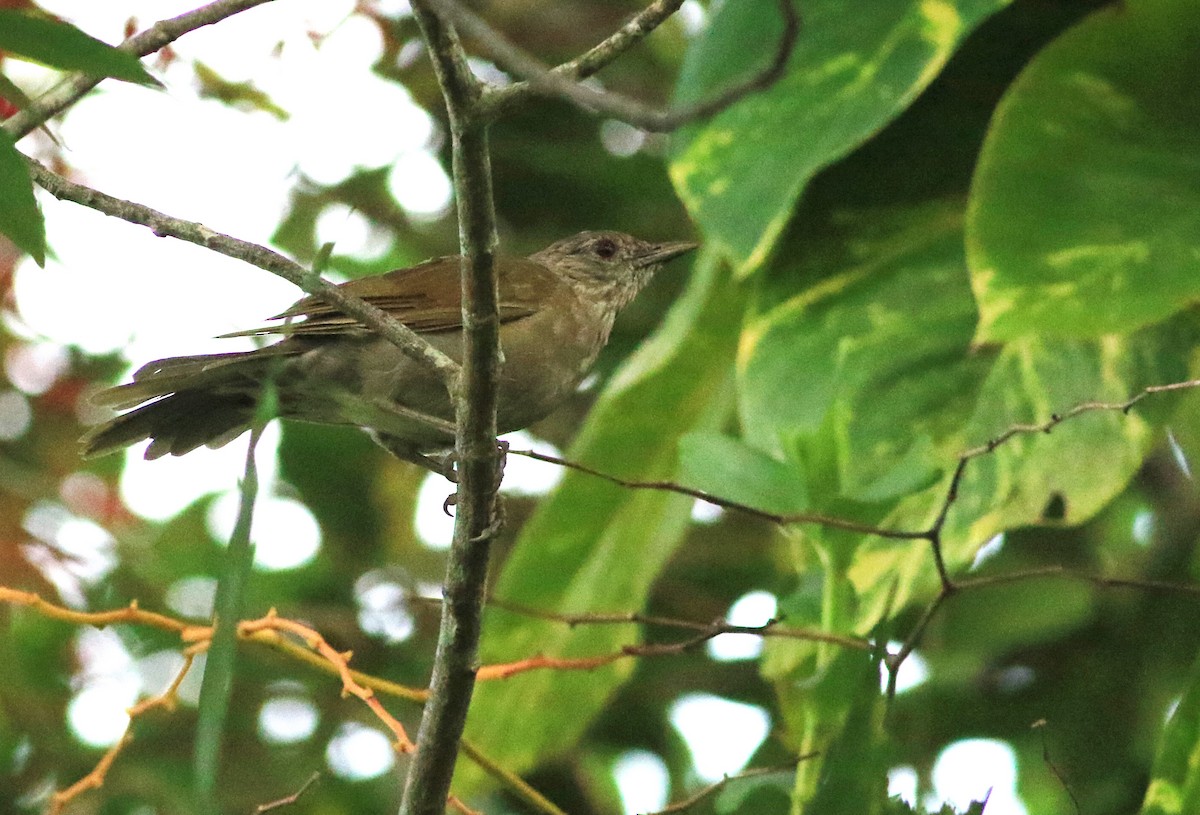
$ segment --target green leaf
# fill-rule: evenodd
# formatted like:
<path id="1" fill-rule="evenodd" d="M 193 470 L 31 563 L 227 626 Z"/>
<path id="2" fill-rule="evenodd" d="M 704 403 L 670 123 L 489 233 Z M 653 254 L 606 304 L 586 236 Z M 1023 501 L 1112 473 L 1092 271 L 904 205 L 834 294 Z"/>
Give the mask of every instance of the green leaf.
<path id="1" fill-rule="evenodd" d="M 805 23 L 785 76 L 768 89 L 749 95 L 704 124 L 681 132 L 673 147 L 670 173 L 679 195 L 708 238 L 737 263 L 745 275 L 767 260 L 807 182 L 818 170 L 850 152 L 899 113 L 936 77 L 961 41 L 978 23 L 1005 6 L 1009 0 L 879 0 L 857 5 L 851 14 L 840 0 L 813 0 L 797 4 Z M 681 104 L 701 99 L 762 67 L 769 43 L 777 43 L 782 24 L 774 2 L 727 2 L 720 7 L 703 37 L 688 52 L 675 96 Z"/>
<path id="2" fill-rule="evenodd" d="M 1182 815 L 1200 810 L 1200 659 L 1194 665 L 1188 686 L 1166 725 L 1159 743 L 1150 779 L 1139 815 Z"/>
<path id="3" fill-rule="evenodd" d="M 1162 439 L 1157 430 L 1169 414 L 1175 398 L 1158 394 L 1128 414 L 1113 410 L 1088 413 L 1065 421 L 1050 433 L 1023 434 L 969 463 L 943 533 L 943 552 L 952 571 L 969 564 L 979 547 L 998 532 L 1020 526 L 1041 523 L 1079 524 L 1093 516 L 1120 492 L 1138 470 L 1151 446 Z M 1200 337 L 1200 321 L 1188 314 L 1174 321 L 1125 337 L 1112 336 L 1098 341 L 1032 338 L 1005 346 L 976 396 L 976 408 L 965 430 L 968 444 L 982 444 L 1014 424 L 1046 421 L 1051 415 L 1086 401 L 1123 401 L 1149 385 L 1185 380 L 1189 374 L 1188 357 Z M 904 544 L 873 539 L 858 550 L 850 575 L 864 600 L 859 630 L 867 630 L 882 616 L 919 596 L 928 596 L 937 582 L 927 542 Z M 900 503 L 882 524 L 892 528 L 924 528 L 945 498 L 946 483 Z M 1062 518 L 1047 518 L 1048 505 L 1062 501 Z"/>
<path id="4" fill-rule="evenodd" d="M 205 665 L 198 706 L 198 720 L 194 758 L 196 805 L 199 812 L 215 815 L 220 812 L 217 795 L 222 744 L 234 681 L 237 643 L 237 629 L 245 603 L 246 586 L 252 569 L 255 547 L 251 539 L 251 525 L 259 485 L 255 459 L 255 450 L 262 424 L 252 430 L 246 456 L 245 469 L 240 491 L 238 513 L 214 600 L 214 630 Z"/>
<path id="5" fill-rule="evenodd" d="M 928 485 L 951 462 L 961 443 L 961 427 L 972 407 L 969 397 L 988 370 L 987 357 L 970 355 L 968 347 L 976 313 L 967 283 L 961 245 L 960 217 L 955 202 L 940 202 L 904 209 L 845 212 L 846 234 L 824 242 L 856 246 L 858 258 L 847 258 L 845 270 L 797 294 L 749 325 L 742 340 L 739 364 L 739 402 L 745 432 L 751 444 L 780 455 L 799 457 L 797 439 L 821 437 L 834 444 L 841 497 L 871 503 L 905 495 Z M 821 264 L 821 254 L 815 246 L 811 255 Z"/>
<path id="6" fill-rule="evenodd" d="M 0 50 L 12 55 L 30 59 L 59 69 L 78 71 L 94 76 L 111 77 L 144 85 L 159 86 L 159 82 L 149 74 L 134 55 L 124 52 L 86 34 L 74 26 L 60 21 L 7 9 L 0 9 Z"/>
<path id="7" fill-rule="evenodd" d="M 691 284 L 658 333 L 619 370 L 596 405 L 568 457 L 625 478 L 662 479 L 675 475 L 678 437 L 692 430 L 716 430 L 728 419 L 731 408 L 732 360 L 744 299 L 711 252 L 699 259 Z M 679 495 L 628 489 L 575 472 L 568 472 L 559 488 L 527 522 L 493 592 L 496 597 L 557 613 L 632 611 L 641 609 L 654 579 L 688 527 L 692 499 Z M 589 672 L 541 670 L 478 686 L 467 729 L 468 737 L 505 766 L 518 771 L 570 746 L 633 669 L 630 660 L 623 660 Z M 630 628 L 617 626 L 570 626 L 489 610 L 482 639 L 484 663 L 515 660 L 541 654 L 557 657 L 593 656 L 616 652 L 636 636 Z M 559 711 L 562 715 L 529 715 L 530 710 Z"/>
<path id="8" fill-rule="evenodd" d="M 19 109 L 24 109 L 29 107 L 32 103 L 31 99 L 14 83 L 6 76 L 0 72 L 0 97 L 6 100 Z"/>
<path id="9" fill-rule="evenodd" d="M 785 813 L 789 811 L 791 787 L 795 772 L 788 770 L 782 770 L 775 772 L 765 773 L 739 778 L 730 778 L 716 796 L 712 807 L 718 815 L 732 815 L 736 813 L 753 812 L 757 815 L 773 815 L 773 813 Z"/>
<path id="10" fill-rule="evenodd" d="M 262 111 L 281 121 L 287 121 L 290 116 L 288 112 L 273 101 L 270 95 L 249 81 L 237 82 L 229 80 L 203 62 L 195 61 L 193 64 L 201 98 L 213 98 L 231 107 L 247 111 Z M 331 245 L 324 262 L 328 262 L 328 254 L 333 250 Z"/>
<path id="11" fill-rule="evenodd" d="M 840 699 L 852 703 L 841 731 L 821 756 L 821 769 L 815 793 L 811 800 L 803 802 L 802 812 L 820 815 L 866 815 L 883 812 L 888 805 L 883 726 L 884 705 L 879 686 L 879 661 L 870 654 L 845 652 L 838 660 L 854 663 L 854 673 L 849 684 L 843 684 L 839 690 Z"/>
<path id="12" fill-rule="evenodd" d="M 748 443 L 804 467 L 814 509 L 905 530 L 927 529 L 943 500 L 951 470 L 963 449 L 985 442 L 1016 422 L 1042 421 L 1083 401 L 1127 399 L 1145 386 L 1185 380 L 1197 338 L 1195 322 L 1186 318 L 1127 337 L 1113 336 L 1097 341 L 1028 338 L 997 351 L 971 351 L 976 310 L 968 287 L 956 203 L 952 201 L 892 210 L 855 210 L 839 213 L 840 233 L 813 236 L 806 252 L 788 264 L 789 280 L 817 281 L 771 308 L 747 327 L 739 353 L 739 407 Z M 1173 400 L 1156 398 L 1127 417 L 1116 411 L 1073 418 L 1048 435 L 1023 436 L 970 464 L 944 534 L 944 551 L 953 570 L 969 564 L 979 547 L 998 532 L 1025 524 L 1060 521 L 1046 517 L 1050 502 L 1065 501 L 1064 523 L 1076 524 L 1092 516 L 1124 488 L 1158 436 L 1153 432 Z M 885 616 L 936 589 L 936 577 L 927 544 L 870 539 L 855 550 L 850 575 L 862 602 L 853 631 L 866 632 Z"/>
<path id="13" fill-rule="evenodd" d="M 1085 337 L 1129 331 L 1163 319 L 1194 303 L 1200 295 L 1200 114 L 1200 19 L 1194 0 L 1131 0 L 1102 8 L 1045 48 L 1018 78 L 998 108 L 975 174 L 967 229 L 970 264 L 981 313 L 979 341 L 1003 340 L 1034 334 Z"/>
<path id="14" fill-rule="evenodd" d="M 780 514 L 800 512 L 807 506 L 806 489 L 802 472 L 738 440 L 717 434 L 692 433 L 680 438 L 680 483 L 735 502 Z"/>
<path id="15" fill-rule="evenodd" d="M 23 157 L 6 131 L 0 128 L 0 232 L 12 240 L 18 247 L 26 252 L 42 267 L 45 261 L 45 230 L 43 216 L 34 196 L 31 178 Z"/>

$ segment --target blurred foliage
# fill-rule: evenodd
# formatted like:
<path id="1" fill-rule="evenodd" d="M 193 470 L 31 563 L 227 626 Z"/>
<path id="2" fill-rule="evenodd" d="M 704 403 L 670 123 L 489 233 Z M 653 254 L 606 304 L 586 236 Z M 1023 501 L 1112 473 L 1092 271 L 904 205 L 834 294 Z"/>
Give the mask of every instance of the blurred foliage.
<path id="1" fill-rule="evenodd" d="M 1042 422 L 1082 401 L 1124 401 L 1143 388 L 1196 376 L 1200 101 L 1195 0 L 942 0 L 880 0 L 867 4 L 804 0 L 802 40 L 779 84 L 669 138 L 648 136 L 630 156 L 605 149 L 603 121 L 542 99 L 491 129 L 497 215 L 506 252 L 525 253 L 582 227 L 706 241 L 690 275 L 672 267 L 623 315 L 599 364 L 600 383 L 533 429 L 577 460 L 627 479 L 672 479 L 772 512 L 814 511 L 902 530 L 926 527 L 941 509 L 959 453 L 1020 422 Z M 674 701 L 702 692 L 766 709 L 772 726 L 749 766 L 787 769 L 731 780 L 688 812 L 902 813 L 923 811 L 941 752 L 964 739 L 996 739 L 1016 754 L 1018 793 L 1029 815 L 1195 811 L 1200 723 L 1197 594 L 1149 586 L 1195 583 L 1200 500 L 1188 469 L 1200 448 L 1200 397 L 1190 393 L 1152 395 L 1131 410 L 1080 415 L 1045 434 L 1025 435 L 970 463 L 943 533 L 951 575 L 997 581 L 944 598 L 916 644 L 929 676 L 889 700 L 879 692 L 880 651 L 769 637 L 761 659 L 718 660 L 702 645 L 672 655 L 619 660 L 596 671 L 538 671 L 480 687 L 466 735 L 573 815 L 620 811 L 613 766 L 632 750 L 661 757 L 676 801 L 702 789 L 690 748 L 670 719 Z M 508 497 L 508 527 L 497 547 L 492 591 L 499 600 L 562 614 L 639 612 L 706 624 L 752 590 L 775 594 L 784 622 L 898 646 L 920 626 L 940 586 L 927 543 L 878 539 L 809 525 L 783 528 L 734 512 L 696 521 L 690 498 L 629 490 L 571 471 L 549 498 Z M 219 573 L 224 552 L 207 527 L 208 497 L 161 525 L 134 518 L 116 493 L 119 459 L 80 463 L 74 442 L 89 388 L 117 376 L 121 362 L 69 351 L 48 388 L 35 393 L 2 386 L 33 413 L 29 430 L 0 446 L 0 583 L 99 611 L 130 603 L 161 610 L 187 581 Z M 279 452 L 282 492 L 308 505 L 321 524 L 324 546 L 300 569 L 253 573 L 247 613 L 279 612 L 308 622 L 367 673 L 422 687 L 436 640 L 437 605 L 413 598 L 441 581 L 442 555 L 417 539 L 412 516 L 422 476 L 347 429 L 287 425 Z M 366 781 L 332 772 L 328 749 L 348 724 L 379 725 L 329 677 L 256 645 L 240 647 L 220 781 L 226 811 L 243 812 L 298 790 L 316 769 L 323 774 L 289 812 L 394 812 L 406 761 Z M 15 606 L 0 608 L 0 812 L 37 812 L 48 793 L 86 774 L 102 753 L 78 742 L 64 718 L 78 688 L 83 630 Z M 654 103 L 700 99 L 763 65 L 781 24 L 772 2 L 712 4 L 707 28 L 693 37 L 671 22 L 599 75 L 606 86 Z M 326 186 L 298 178 L 275 243 L 304 262 L 317 256 L 316 220 L 330 204 L 347 204 L 395 236 L 390 252 L 370 263 L 334 253 L 331 270 L 358 277 L 454 249 L 454 220 L 416 220 L 389 196 L 384 167 Z M 186 812 L 197 708 L 187 700 L 176 712 L 146 715 L 100 791 L 82 796 L 73 812 Z M 601 655 L 628 645 L 681 643 L 693 634 L 655 625 L 573 625 L 530 618 L 498 604 L 487 611 L 484 661 Z M 624 22 L 637 2 L 521 2 L 484 6 L 486 19 L 548 63 L 572 57 Z M 366 4 L 387 42 L 377 72 L 403 85 L 444 126 L 444 110 L 411 17 L 381 17 Z M 46 510 L 100 524 L 116 538 L 117 565 L 92 584 L 61 579 L 80 564 L 35 518 Z M 317 710 L 316 730 L 295 742 L 273 743 L 259 732 L 264 702 L 300 698 Z M 455 790 L 487 815 L 529 810 L 492 778 L 463 759 Z M 111 629 L 160 693 L 169 677 L 148 667 L 179 644 L 163 633 L 122 625 Z M 392 642 L 367 622 L 367 594 L 382 587 L 414 630 Z M 253 82 L 233 84 L 207 72 L 206 91 L 236 107 L 278 110 Z M 887 772 L 901 767 L 916 775 L 919 805 L 888 797 Z M 1004 583 L 1003 575 L 1056 568 L 1146 585 L 1099 584 L 1055 574 Z M 7 370 L 31 341 L 7 331 L 0 335 Z M 8 311 L 13 250 L 0 246 L 0 288 Z M 420 708 L 389 699 L 388 706 L 414 733 Z M 711 720 L 711 742 L 723 742 L 725 722 Z M 959 811 L 990 812 L 984 802 L 959 802 Z"/>

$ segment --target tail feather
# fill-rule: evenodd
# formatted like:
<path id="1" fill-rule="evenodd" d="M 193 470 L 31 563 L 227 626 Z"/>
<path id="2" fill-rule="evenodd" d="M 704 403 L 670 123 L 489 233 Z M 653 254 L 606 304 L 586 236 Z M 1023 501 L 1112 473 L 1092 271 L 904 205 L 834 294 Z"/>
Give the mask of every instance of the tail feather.
<path id="1" fill-rule="evenodd" d="M 95 428 L 82 439 L 84 457 L 90 458 L 113 452 L 146 439 L 153 440 L 145 453 L 145 459 L 155 459 L 169 454 L 179 456 L 202 446 L 219 447 L 237 437 L 248 428 L 254 417 L 259 390 L 278 352 L 271 346 L 257 351 L 164 359 L 150 363 L 134 373 L 134 381 L 102 392 L 92 399 L 94 403 L 120 409 L 134 408 Z"/>
<path id="2" fill-rule="evenodd" d="M 84 457 L 90 458 L 117 451 L 146 439 L 154 440 L 145 452 L 145 459 L 152 460 L 167 455 L 182 455 L 209 443 L 227 443 L 247 429 L 254 416 L 255 404 L 253 397 L 243 394 L 228 394 L 197 391 L 183 391 L 156 400 L 121 415 L 91 431 L 82 440 Z"/>
<path id="3" fill-rule="evenodd" d="M 244 384 L 260 381 L 268 360 L 279 355 L 277 345 L 253 351 L 178 357 L 153 361 L 141 367 L 134 373 L 132 382 L 102 391 L 91 398 L 94 404 L 125 410 L 156 398 L 183 391 L 228 386 L 240 380 Z M 290 349 L 284 348 L 283 352 L 288 353 Z"/>

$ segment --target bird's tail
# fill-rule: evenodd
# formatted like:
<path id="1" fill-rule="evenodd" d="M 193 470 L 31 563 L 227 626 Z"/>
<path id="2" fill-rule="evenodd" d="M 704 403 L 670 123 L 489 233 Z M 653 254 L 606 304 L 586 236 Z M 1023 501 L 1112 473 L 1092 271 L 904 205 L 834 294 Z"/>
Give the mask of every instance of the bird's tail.
<path id="1" fill-rule="evenodd" d="M 103 391 L 92 398 L 94 403 L 118 409 L 133 409 L 91 430 L 82 440 L 84 457 L 94 457 L 113 452 L 146 439 L 153 440 L 145 453 L 145 459 L 154 459 L 167 455 L 183 455 L 201 446 L 220 447 L 243 433 L 252 423 L 261 392 L 279 356 L 271 346 L 257 351 L 171 358 L 151 362 L 137 371 L 130 383 Z"/>

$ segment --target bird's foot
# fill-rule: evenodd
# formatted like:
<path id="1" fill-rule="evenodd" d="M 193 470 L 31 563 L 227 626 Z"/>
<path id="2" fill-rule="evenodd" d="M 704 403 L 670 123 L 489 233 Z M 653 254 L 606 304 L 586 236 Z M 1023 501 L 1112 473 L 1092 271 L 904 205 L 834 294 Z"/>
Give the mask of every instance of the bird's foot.
<path id="1" fill-rule="evenodd" d="M 498 440 L 497 444 L 498 456 L 494 483 L 491 490 L 494 494 L 498 491 L 504 475 L 510 443 L 505 440 Z M 454 451 L 450 451 L 441 459 L 442 467 L 441 474 L 452 483 L 458 484 L 458 462 L 457 455 Z M 452 515 L 451 508 L 457 504 L 457 493 L 452 493 L 446 497 L 443 506 L 443 512 L 448 515 Z"/>

